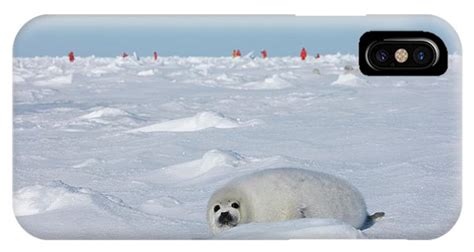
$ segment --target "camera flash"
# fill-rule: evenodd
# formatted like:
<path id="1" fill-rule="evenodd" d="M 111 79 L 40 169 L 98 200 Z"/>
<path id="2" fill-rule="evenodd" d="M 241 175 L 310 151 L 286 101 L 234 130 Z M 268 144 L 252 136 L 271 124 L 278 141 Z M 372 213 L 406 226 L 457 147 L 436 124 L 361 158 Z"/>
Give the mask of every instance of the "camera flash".
<path id="1" fill-rule="evenodd" d="M 398 49 L 395 53 L 395 58 L 398 63 L 403 63 L 407 61 L 408 57 L 408 53 L 406 49 L 402 48 Z"/>

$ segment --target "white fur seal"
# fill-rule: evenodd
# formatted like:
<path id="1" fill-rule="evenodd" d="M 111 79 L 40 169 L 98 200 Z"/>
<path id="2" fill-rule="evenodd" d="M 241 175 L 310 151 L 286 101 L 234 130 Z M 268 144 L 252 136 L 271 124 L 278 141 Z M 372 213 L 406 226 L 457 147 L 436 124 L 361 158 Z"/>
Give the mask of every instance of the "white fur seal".
<path id="1" fill-rule="evenodd" d="M 374 221 L 385 216 L 382 211 L 369 216 L 367 212 L 365 202 L 360 192 L 346 181 L 328 174 L 295 168 L 278 168 L 261 171 L 232 180 L 213 194 L 208 203 L 207 218 L 210 229 L 214 234 L 241 224 L 255 222 L 274 222 L 302 218 L 314 218 L 337 219 L 349 224 L 358 229 L 363 229 L 372 225 Z"/>

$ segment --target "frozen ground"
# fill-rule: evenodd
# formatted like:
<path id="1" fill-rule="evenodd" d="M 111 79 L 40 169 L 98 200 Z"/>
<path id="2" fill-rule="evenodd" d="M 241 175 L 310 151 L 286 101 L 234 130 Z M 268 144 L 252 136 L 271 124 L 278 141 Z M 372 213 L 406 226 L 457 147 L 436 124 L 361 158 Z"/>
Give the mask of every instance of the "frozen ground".
<path id="1" fill-rule="evenodd" d="M 79 58 L 72 64 L 65 58 L 14 58 L 14 206 L 18 220 L 30 233 L 43 238 L 81 238 L 98 239 L 111 238 L 164 239 L 253 238 L 434 238 L 446 232 L 456 220 L 461 206 L 460 187 L 461 107 L 460 56 L 450 57 L 451 70 L 442 77 L 366 77 L 357 72 L 357 58 L 349 55 L 329 55 L 303 62 L 296 58 L 251 59 L 162 57 L 155 63 L 148 57 L 139 61 L 110 58 Z M 365 197 L 369 212 L 385 211 L 386 217 L 372 227 L 361 232 L 335 220 L 298 220 L 280 223 L 242 225 L 217 237 L 211 237 L 206 224 L 206 203 L 212 192 L 232 178 L 258 170 L 278 167 L 297 167 L 326 172 L 346 179 L 358 188 Z"/>

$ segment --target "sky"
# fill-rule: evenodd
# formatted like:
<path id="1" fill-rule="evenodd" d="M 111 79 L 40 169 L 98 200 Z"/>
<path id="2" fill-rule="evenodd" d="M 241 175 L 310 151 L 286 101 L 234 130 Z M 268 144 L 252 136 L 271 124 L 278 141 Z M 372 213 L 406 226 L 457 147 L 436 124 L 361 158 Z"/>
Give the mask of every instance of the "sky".
<path id="1" fill-rule="evenodd" d="M 80 56 L 114 57 L 126 52 L 130 54 L 134 52 L 141 56 L 151 56 L 155 50 L 162 56 L 229 56 L 233 49 L 240 49 L 244 55 L 253 51 L 256 55 L 265 48 L 270 56 L 297 56 L 303 46 L 312 54 L 357 53 L 359 37 L 365 32 L 371 30 L 420 30 L 433 32 L 442 38 L 447 45 L 449 53 L 461 53 L 461 47 L 457 35 L 451 26 L 444 21 L 433 16 L 369 16 L 347 17 L 307 17 L 286 15 L 274 16 L 141 16 L 113 15 L 98 16 L 76 15 L 43 15 L 35 18 L 26 23 L 18 33 L 14 44 L 13 53 L 14 57 L 55 56 L 65 56 L 70 50 Z"/>

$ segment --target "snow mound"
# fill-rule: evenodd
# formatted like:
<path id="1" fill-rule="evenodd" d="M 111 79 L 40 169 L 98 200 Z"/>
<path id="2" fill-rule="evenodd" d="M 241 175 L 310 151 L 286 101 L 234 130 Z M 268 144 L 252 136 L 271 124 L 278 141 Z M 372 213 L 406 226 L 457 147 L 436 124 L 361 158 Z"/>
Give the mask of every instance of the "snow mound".
<path id="1" fill-rule="evenodd" d="M 14 193 L 13 198 L 14 211 L 16 216 L 22 216 L 33 215 L 64 208 L 82 206 L 91 204 L 92 200 L 91 196 L 93 192 L 89 189 L 69 186 L 61 181 L 54 181 L 44 186 L 42 185 L 29 186 L 21 189 Z"/>
<path id="2" fill-rule="evenodd" d="M 151 68 L 150 70 L 146 70 L 138 72 L 137 75 L 140 76 L 153 76 L 154 74 L 154 72 Z"/>
<path id="3" fill-rule="evenodd" d="M 80 168 L 89 167 L 105 162 L 102 160 L 94 158 L 89 158 L 91 159 L 87 159 L 77 164 L 72 166 L 72 168 Z"/>
<path id="4" fill-rule="evenodd" d="M 214 237 L 216 239 L 348 239 L 365 238 L 365 235 L 361 231 L 354 228 L 352 226 L 335 219 L 297 219 L 288 221 L 271 223 L 254 223 L 239 225 L 233 228 L 223 232 Z"/>
<path id="5" fill-rule="evenodd" d="M 49 66 L 46 70 L 46 72 L 53 74 L 63 74 L 63 70 L 57 66 L 53 65 L 51 66 Z"/>
<path id="6" fill-rule="evenodd" d="M 366 80 L 355 75 L 351 73 L 347 73 L 345 74 L 341 74 L 339 75 L 337 80 L 330 85 L 350 86 L 353 87 L 358 87 L 365 86 L 368 84 L 367 80 Z"/>
<path id="7" fill-rule="evenodd" d="M 87 114 L 78 117 L 71 121 L 66 125 L 69 127 L 77 127 L 90 129 L 90 128 L 106 126 L 114 127 L 118 127 L 121 129 L 135 127 L 141 123 L 146 120 L 140 116 L 121 109 L 108 107 L 97 107 Z"/>
<path id="8" fill-rule="evenodd" d="M 266 78 L 262 81 L 247 82 L 240 87 L 240 89 L 253 90 L 275 90 L 288 88 L 293 86 L 288 81 L 275 74 L 270 77 Z"/>
<path id="9" fill-rule="evenodd" d="M 59 76 L 48 79 L 36 80 L 38 81 L 33 82 L 33 85 L 38 86 L 58 87 L 60 87 L 64 85 L 71 84 L 72 82 L 72 74 L 68 74 L 68 75 Z"/>
<path id="10" fill-rule="evenodd" d="M 162 183 L 173 183 L 193 179 L 203 175 L 212 176 L 212 174 L 218 174 L 222 172 L 228 171 L 249 162 L 246 158 L 235 152 L 226 150 L 213 149 L 205 153 L 202 158 L 187 162 L 170 166 L 164 167 L 158 170 L 146 174 L 142 179 L 149 182 Z"/>
<path id="11" fill-rule="evenodd" d="M 252 126 L 261 122 L 257 120 L 253 120 L 245 122 L 241 122 L 235 119 L 226 117 L 220 113 L 210 112 L 201 112 L 191 117 L 184 118 L 167 121 L 140 128 L 135 129 L 128 131 L 129 133 L 140 132 L 191 132 L 203 130 L 209 128 L 220 128 L 225 129 L 230 128 L 234 128 L 246 126 Z"/>
<path id="12" fill-rule="evenodd" d="M 192 237 L 189 233 L 197 232 L 197 229 L 205 229 L 205 224 L 198 224 L 197 228 L 192 226 L 184 231 L 183 226 L 187 227 L 195 223 L 184 220 L 177 221 L 157 215 L 151 215 L 129 206 L 120 199 L 116 197 L 98 192 L 88 188 L 70 186 L 60 181 L 54 181 L 44 185 L 38 185 L 25 187 L 14 193 L 13 197 L 15 214 L 19 223 L 34 236 L 45 239 L 144 239 L 169 238 L 173 237 L 170 233 L 182 231 L 183 239 Z M 166 229 L 156 229 L 157 226 L 166 227 Z M 201 238 L 207 237 L 207 234 L 201 234 Z"/>
<path id="13" fill-rule="evenodd" d="M 114 73 L 116 73 L 122 70 L 122 68 L 118 66 L 117 65 L 115 62 L 111 62 L 106 65 L 95 66 L 91 66 L 91 68 L 87 69 L 86 73 L 85 71 L 86 76 L 93 77 L 100 77 L 105 74 Z"/>
<path id="14" fill-rule="evenodd" d="M 182 207 L 180 207 L 183 203 L 175 198 L 170 196 L 163 196 L 156 199 L 151 199 L 147 200 L 139 206 L 140 210 L 146 213 L 153 214 L 161 214 L 166 213 L 166 216 L 174 216 L 182 214 Z M 181 216 L 176 216 L 179 217 Z"/>
<path id="15" fill-rule="evenodd" d="M 25 78 L 22 77 L 22 76 L 14 74 L 12 78 L 13 78 L 13 83 L 23 83 L 25 82 Z"/>
<path id="16" fill-rule="evenodd" d="M 129 116 L 132 114 L 121 109 L 106 107 L 105 108 L 101 108 L 94 111 L 85 115 L 84 115 L 79 118 L 86 119 L 94 119 L 99 118 L 112 117 Z"/>
<path id="17" fill-rule="evenodd" d="M 50 97 L 53 97 L 59 93 L 59 91 L 55 89 L 49 88 L 40 88 L 38 89 L 33 89 L 15 90 L 15 98 L 17 101 L 30 102 L 37 102 Z"/>

